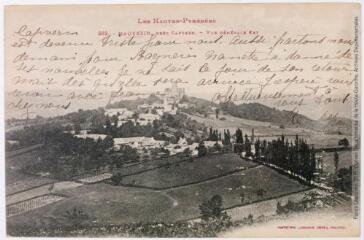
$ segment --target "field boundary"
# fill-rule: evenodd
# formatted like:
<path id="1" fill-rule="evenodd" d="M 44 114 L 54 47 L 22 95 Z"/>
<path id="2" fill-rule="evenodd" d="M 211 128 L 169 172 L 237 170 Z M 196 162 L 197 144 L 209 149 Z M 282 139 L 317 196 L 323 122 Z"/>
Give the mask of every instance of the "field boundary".
<path id="1" fill-rule="evenodd" d="M 296 181 L 303 185 L 310 187 L 314 187 L 319 189 L 322 190 L 332 192 L 332 188 L 329 187 L 325 185 L 322 185 L 312 180 L 312 182 L 307 181 L 304 177 L 300 175 L 296 175 L 288 172 L 288 170 L 286 170 L 277 166 L 276 165 L 264 162 L 265 161 L 251 160 L 253 161 L 260 164 L 265 166 L 275 171 L 280 174 Z M 242 158 L 245 159 L 247 158 Z"/>
<path id="2" fill-rule="evenodd" d="M 189 158 L 173 162 L 161 163 L 161 165 L 156 166 L 156 167 L 144 169 L 145 170 L 136 171 L 138 172 L 122 175 L 122 177 L 126 177 L 140 174 L 141 173 L 142 173 L 153 170 L 168 166 L 170 166 L 185 162 L 188 162 L 192 160 L 192 162 L 197 161 L 199 161 L 200 158 L 196 157 L 193 157 Z M 209 156 L 221 155 L 230 154 L 235 154 L 232 152 L 226 152 L 222 153 L 218 153 L 206 155 Z M 126 169 L 126 168 L 142 164 L 142 163 L 138 163 L 131 166 L 131 165 L 125 167 L 119 168 L 122 169 Z M 150 160 L 153 161 L 157 161 L 155 160 Z M 149 161 L 147 161 L 143 162 L 144 163 Z M 160 160 L 159 158 L 158 160 Z"/>
<path id="3" fill-rule="evenodd" d="M 27 212 L 34 211 L 32 210 L 38 209 L 56 202 L 61 201 L 68 198 L 68 197 L 62 194 L 61 194 L 47 193 L 49 194 L 44 194 L 37 196 L 24 200 L 10 204 L 11 205 L 6 206 L 6 217 L 8 218 L 26 213 Z M 55 200 L 49 203 L 46 203 L 41 206 L 32 208 L 27 210 L 21 211 L 19 213 L 13 214 L 9 214 L 9 209 L 13 208 L 11 207 L 16 207 L 17 205 L 25 203 L 29 203 L 33 200 L 37 199 L 41 199 L 43 197 L 48 197 L 46 196 L 53 197 L 51 196 L 60 198 Z"/>
<path id="4" fill-rule="evenodd" d="M 262 200 L 256 200 L 249 203 L 243 204 L 237 204 L 230 207 L 224 208 L 223 207 L 223 211 L 233 210 L 237 208 L 248 206 L 254 204 L 261 203 L 288 196 L 301 193 L 312 191 L 318 188 L 314 187 L 308 187 L 307 189 L 299 190 L 288 193 L 282 194 L 272 197 L 267 198 Z M 177 222 L 190 221 L 197 221 L 202 219 L 199 217 L 196 218 L 191 218 L 177 221 Z"/>
<path id="5" fill-rule="evenodd" d="M 6 195 L 6 197 L 12 196 L 16 194 L 17 194 L 31 190 L 35 189 L 36 188 L 42 187 L 44 186 L 53 184 L 58 182 L 60 182 L 55 180 L 52 182 L 46 183 L 32 187 L 22 190 Z"/>
<path id="6" fill-rule="evenodd" d="M 12 203 L 8 205 L 5 206 L 8 207 L 9 207 L 13 205 L 28 201 L 36 198 L 43 197 L 48 195 L 52 195 L 65 198 L 69 198 L 69 196 L 62 194 L 54 193 L 51 192 L 47 193 L 39 195 L 29 198 Z"/>
<path id="7" fill-rule="evenodd" d="M 36 144 L 31 146 L 18 149 L 13 151 L 5 152 L 5 156 L 6 158 L 11 157 L 12 157 L 24 154 L 28 152 L 30 152 L 42 147 L 44 144 L 40 143 L 42 144 Z"/>
<path id="8" fill-rule="evenodd" d="M 140 174 L 141 173 L 142 173 L 154 170 L 168 166 L 174 165 L 188 161 L 189 161 L 189 159 L 187 160 L 183 160 L 171 163 L 165 163 L 152 168 L 149 168 L 132 173 L 123 175 L 122 176 L 122 177 L 126 177 Z"/>

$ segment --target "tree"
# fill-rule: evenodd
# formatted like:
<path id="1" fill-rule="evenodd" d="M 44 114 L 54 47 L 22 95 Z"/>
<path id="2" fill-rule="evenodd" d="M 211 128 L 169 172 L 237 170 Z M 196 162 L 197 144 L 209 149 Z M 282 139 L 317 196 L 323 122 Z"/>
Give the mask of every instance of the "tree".
<path id="1" fill-rule="evenodd" d="M 209 132 L 209 139 L 210 141 L 213 137 L 213 131 L 212 127 L 210 127 Z"/>
<path id="2" fill-rule="evenodd" d="M 219 113 L 220 111 L 217 107 L 215 110 L 216 119 L 220 118 L 219 117 Z"/>
<path id="3" fill-rule="evenodd" d="M 131 147 L 127 145 L 126 145 L 124 146 L 120 149 L 120 152 L 124 153 L 123 154 L 123 158 L 127 161 L 134 161 L 138 160 L 139 156 L 136 149 Z"/>
<path id="4" fill-rule="evenodd" d="M 337 173 L 338 169 L 339 160 L 339 156 L 337 152 L 335 151 L 334 155 L 334 159 L 335 173 Z"/>
<path id="5" fill-rule="evenodd" d="M 230 145 L 231 142 L 230 141 L 231 136 L 230 133 L 229 129 L 227 129 L 226 134 L 224 137 L 225 143 L 225 145 Z"/>
<path id="6" fill-rule="evenodd" d="M 231 218 L 228 215 L 222 208 L 222 199 L 220 195 L 215 195 L 209 200 L 204 200 L 200 206 L 199 206 L 201 214 L 202 223 L 205 229 L 210 232 L 213 233 L 221 232 L 223 230 L 228 228 L 232 226 Z"/>
<path id="7" fill-rule="evenodd" d="M 185 148 L 183 151 L 183 156 L 188 159 L 192 157 L 192 152 L 189 148 Z"/>
<path id="8" fill-rule="evenodd" d="M 114 141 L 112 137 L 111 136 L 107 136 L 103 141 L 103 145 L 105 150 L 112 148 L 114 145 Z"/>
<path id="9" fill-rule="evenodd" d="M 212 141 L 218 141 L 219 139 L 219 137 L 218 130 L 213 130 L 213 132 L 211 127 L 210 132 L 211 133 L 210 136 L 209 140 Z"/>
<path id="10" fill-rule="evenodd" d="M 105 122 L 106 127 L 107 131 L 111 130 L 111 121 L 109 117 L 107 115 Z"/>
<path id="11" fill-rule="evenodd" d="M 339 146 L 343 146 L 347 148 L 349 146 L 349 142 L 347 138 L 342 138 L 344 139 L 339 140 L 338 144 Z"/>
<path id="12" fill-rule="evenodd" d="M 136 112 L 135 111 L 132 115 L 132 117 L 135 121 L 139 118 L 139 114 Z"/>
<path id="13" fill-rule="evenodd" d="M 243 135 L 241 129 L 238 128 L 236 131 L 236 143 L 243 143 Z"/>
<path id="14" fill-rule="evenodd" d="M 112 185 L 115 185 L 116 186 L 121 184 L 122 182 L 122 175 L 121 173 L 117 173 L 115 174 L 110 178 Z"/>
<path id="15" fill-rule="evenodd" d="M 112 123 L 113 121 L 113 125 L 116 129 L 118 126 L 118 119 L 117 115 L 113 115 L 111 118 Z"/>
<path id="16" fill-rule="evenodd" d="M 207 149 L 203 142 L 201 141 L 198 147 L 198 157 L 202 157 L 206 155 L 207 153 Z"/>
<path id="17" fill-rule="evenodd" d="M 97 111 L 93 113 L 90 117 L 91 127 L 94 132 L 98 132 L 103 131 L 103 127 L 105 123 L 104 109 L 98 109 Z"/>
<path id="18" fill-rule="evenodd" d="M 254 146 L 255 144 L 255 158 L 259 160 L 260 160 L 261 148 L 260 140 L 259 139 L 255 142 Z"/>
<path id="19" fill-rule="evenodd" d="M 205 221 L 209 221 L 208 220 L 221 218 L 224 213 L 222 207 L 222 197 L 219 195 L 215 195 L 209 200 L 204 200 L 200 206 L 199 206 L 201 214 L 201 219 Z"/>
<path id="20" fill-rule="evenodd" d="M 80 134 L 81 129 L 81 125 L 79 123 L 75 123 L 74 126 L 74 130 L 75 134 Z"/>

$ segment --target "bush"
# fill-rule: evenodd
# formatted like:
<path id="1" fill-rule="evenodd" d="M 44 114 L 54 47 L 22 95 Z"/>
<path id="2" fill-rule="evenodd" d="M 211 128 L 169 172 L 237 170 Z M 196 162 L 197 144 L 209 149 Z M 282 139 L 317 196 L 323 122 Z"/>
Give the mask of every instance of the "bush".
<path id="1" fill-rule="evenodd" d="M 117 173 L 113 175 L 110 179 L 111 180 L 111 184 L 117 186 L 117 185 L 121 185 L 122 183 L 122 175 L 121 173 Z"/>
<path id="2" fill-rule="evenodd" d="M 219 195 L 215 195 L 209 200 L 204 200 L 200 206 L 199 206 L 201 213 L 201 218 L 203 221 L 210 222 L 220 222 L 220 224 L 227 224 L 230 222 L 230 218 L 224 210 L 223 212 L 222 206 L 223 200 L 222 202 L 222 197 Z"/>
<path id="3" fill-rule="evenodd" d="M 206 155 L 207 153 L 207 149 L 203 142 L 201 142 L 198 147 L 198 157 L 202 157 Z"/>
<path id="4" fill-rule="evenodd" d="M 73 226 L 80 226 L 90 221 L 90 216 L 81 209 L 73 208 L 73 210 L 71 211 L 67 210 L 65 216 L 64 216 L 67 220 L 67 222 Z"/>
<path id="5" fill-rule="evenodd" d="M 349 146 L 349 142 L 347 138 L 342 138 L 344 139 L 339 140 L 338 145 L 341 146 L 348 147 Z"/>
<path id="6" fill-rule="evenodd" d="M 67 227 L 63 226 L 55 226 L 51 228 L 47 228 L 43 227 L 39 228 L 13 227 L 8 226 L 7 233 L 11 236 L 38 237 L 85 237 L 89 236 L 96 237 L 114 236 L 121 237 L 216 237 L 218 233 L 226 230 L 232 225 L 220 225 L 216 222 L 191 222 L 183 221 L 185 222 L 169 223 L 160 223 L 156 222 L 146 223 L 132 223 L 116 225 L 105 225 L 101 224 L 83 225 L 71 225 Z"/>

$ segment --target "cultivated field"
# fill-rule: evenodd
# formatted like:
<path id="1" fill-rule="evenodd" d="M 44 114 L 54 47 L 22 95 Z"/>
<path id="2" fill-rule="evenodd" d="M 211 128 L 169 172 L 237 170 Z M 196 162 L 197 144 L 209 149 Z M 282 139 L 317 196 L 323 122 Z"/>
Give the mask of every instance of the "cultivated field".
<path id="1" fill-rule="evenodd" d="M 78 182 L 86 184 L 89 184 L 103 181 L 112 177 L 112 174 L 110 173 L 102 173 L 104 174 L 100 174 L 95 176 L 87 177 L 77 180 Z"/>
<path id="2" fill-rule="evenodd" d="M 61 200 L 65 198 L 64 197 L 50 194 L 46 195 L 45 195 L 37 197 L 24 201 L 20 202 L 7 206 L 6 211 L 7 209 L 7 217 L 9 217 L 21 214 L 44 206 Z"/>
<path id="3" fill-rule="evenodd" d="M 135 175 L 127 176 L 122 179 L 122 184 L 129 186 L 129 185 L 134 186 L 146 187 L 154 189 L 164 189 L 192 183 L 196 183 L 221 176 L 233 172 L 257 166 L 256 163 L 249 161 L 242 160 L 237 154 L 231 153 L 227 154 L 220 154 L 212 155 L 200 158 L 195 158 L 193 162 L 187 161 L 156 169 L 148 171 Z"/>
<path id="4" fill-rule="evenodd" d="M 117 171 L 123 175 L 130 175 L 138 173 L 145 171 L 147 171 L 161 167 L 167 165 L 168 163 L 171 164 L 179 163 L 187 161 L 186 159 L 181 159 L 175 156 L 171 156 L 167 159 L 156 159 L 143 161 L 126 165 L 119 169 Z"/>
<path id="5" fill-rule="evenodd" d="M 172 222 L 199 217 L 199 206 L 203 200 L 211 198 L 215 194 L 222 195 L 224 208 L 229 208 L 241 205 L 245 205 L 301 191 L 307 190 L 308 188 L 289 178 L 279 174 L 266 166 L 252 166 L 253 163 L 236 158 L 224 159 L 206 159 L 200 162 L 196 160 L 192 163 L 186 162 L 186 166 L 163 168 L 157 171 L 151 170 L 149 176 L 163 174 L 162 177 L 152 177 L 154 186 L 172 186 L 168 183 L 176 184 L 176 181 L 190 182 L 190 178 L 198 179 L 204 182 L 171 188 L 167 190 L 154 190 L 142 188 L 115 186 L 105 183 L 98 183 L 85 185 L 75 188 L 56 191 L 61 195 L 66 197 L 65 199 L 20 215 L 8 218 L 8 226 L 27 227 L 42 227 L 57 224 L 67 225 L 71 224 L 65 217 L 66 211 L 71 211 L 75 208 L 87 213 L 90 218 L 89 223 L 111 223 L 115 224 L 137 222 Z M 223 169 L 230 170 L 233 166 L 235 160 L 242 163 L 235 162 L 238 166 L 248 166 L 253 167 L 229 175 L 210 180 L 203 181 L 203 179 L 222 173 L 218 165 Z M 142 173 L 132 177 L 142 180 L 147 177 Z M 186 174 L 182 174 L 179 168 L 184 169 Z M 211 169 L 211 176 L 209 172 L 202 169 Z M 175 178 L 171 177 L 176 174 Z"/>
<path id="6" fill-rule="evenodd" d="M 178 200 L 179 204 L 175 210 L 178 216 L 185 216 L 185 218 L 191 217 L 194 212 L 199 212 L 198 207 L 203 200 L 211 198 L 213 195 L 218 194 L 222 196 L 225 208 L 230 208 L 235 206 L 249 204 L 258 201 L 274 198 L 295 192 L 302 191 L 309 188 L 293 180 L 288 178 L 265 166 L 258 166 L 260 167 L 253 168 L 231 175 L 203 183 L 191 185 L 186 187 L 182 187 L 166 191 L 167 194 Z M 260 189 L 263 190 L 263 194 L 259 195 Z M 244 195 L 242 200 L 242 194 Z"/>
<path id="7" fill-rule="evenodd" d="M 7 224 L 11 226 L 24 227 L 42 227 L 57 224 L 65 226 L 72 224 L 65 217 L 67 211 L 72 212 L 74 208 L 79 209 L 86 213 L 98 223 L 126 223 L 143 221 L 147 222 L 154 221 L 164 221 L 160 216 L 164 211 L 170 210 L 173 206 L 173 202 L 166 196 L 159 192 L 142 189 L 130 188 L 115 186 L 103 183 L 97 183 L 59 192 L 68 197 L 63 200 L 34 210 L 21 215 L 15 216 L 7 219 Z"/>

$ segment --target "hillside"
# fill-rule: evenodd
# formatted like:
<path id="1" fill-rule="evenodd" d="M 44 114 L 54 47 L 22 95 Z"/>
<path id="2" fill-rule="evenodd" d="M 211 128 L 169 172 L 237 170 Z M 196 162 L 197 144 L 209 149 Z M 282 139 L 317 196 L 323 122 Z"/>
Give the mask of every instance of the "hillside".
<path id="1" fill-rule="evenodd" d="M 344 118 L 340 118 L 336 117 L 338 118 L 333 118 L 322 120 L 316 121 L 315 124 L 315 129 L 324 131 L 325 133 L 332 134 L 346 134 L 351 135 L 352 131 L 352 122 L 350 119 Z"/>
<path id="2" fill-rule="evenodd" d="M 352 121 L 347 118 L 339 118 L 339 117 L 316 120 L 313 120 L 301 114 L 290 111 L 280 110 L 273 108 L 257 103 L 253 103 L 243 104 L 237 105 L 233 103 L 228 103 L 224 104 L 220 104 L 220 108 L 225 112 L 233 116 L 250 120 L 255 120 L 259 121 L 270 122 L 277 125 L 287 127 L 296 127 L 309 129 L 318 131 L 322 131 L 328 134 L 346 134 L 350 135 L 352 130 Z"/>
<path id="3" fill-rule="evenodd" d="M 299 113 L 269 107 L 265 105 L 258 103 L 235 104 L 231 102 L 217 105 L 205 99 L 185 95 L 182 99 L 180 103 L 187 103 L 189 107 L 183 111 L 190 114 L 198 114 L 203 116 L 213 112 L 212 107 L 218 108 L 226 114 L 236 117 L 256 121 L 269 122 L 278 126 L 285 127 L 295 127 L 321 131 L 331 134 L 351 134 L 352 129 L 351 126 L 351 120 L 346 118 L 332 118 L 316 120 L 313 120 Z M 138 105 L 144 104 L 161 103 L 162 99 L 155 95 L 152 95 L 146 98 L 139 98 L 135 100 L 124 100 L 105 106 L 108 108 L 122 108 L 124 107 L 134 111 Z"/>
<path id="4" fill-rule="evenodd" d="M 288 111 L 283 110 L 283 111 L 263 105 L 258 103 L 254 103 L 242 104 L 237 105 L 233 103 L 220 104 L 221 110 L 235 117 L 243 118 L 247 119 L 274 123 L 274 124 L 292 127 L 302 127 L 306 128 L 312 125 L 314 121 L 303 115 L 294 112 Z"/>

